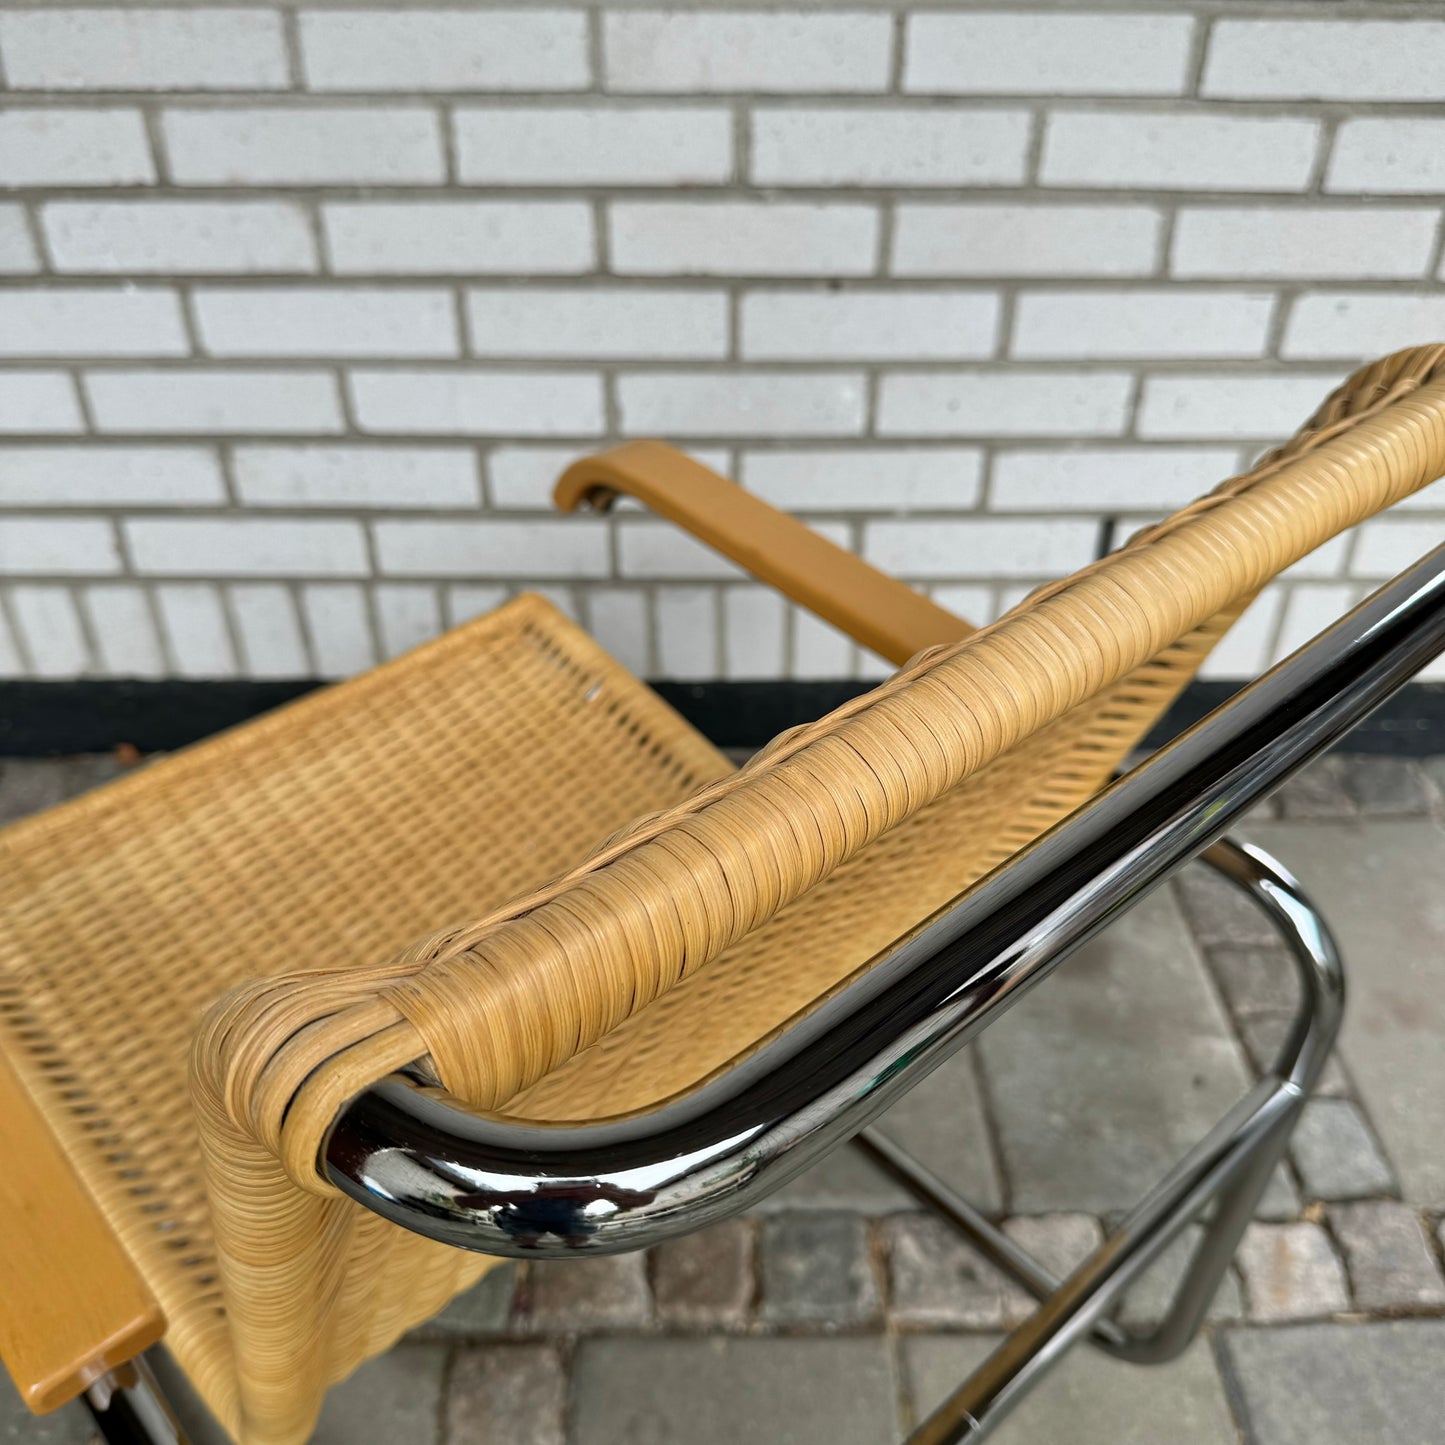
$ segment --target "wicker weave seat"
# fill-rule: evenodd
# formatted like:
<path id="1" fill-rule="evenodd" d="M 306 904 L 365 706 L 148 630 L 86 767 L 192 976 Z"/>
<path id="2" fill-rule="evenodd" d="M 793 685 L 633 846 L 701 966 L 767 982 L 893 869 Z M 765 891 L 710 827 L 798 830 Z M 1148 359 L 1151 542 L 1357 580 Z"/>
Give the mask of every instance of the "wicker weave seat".
<path id="1" fill-rule="evenodd" d="M 1445 347 L 1405 352 L 1359 374 L 1291 445 L 1210 497 L 981 632 L 918 610 L 889 583 L 854 632 L 878 647 L 883 615 L 917 619 L 916 645 L 937 644 L 876 691 L 777 743 L 742 772 L 544 600 L 528 596 L 368 674 L 310 697 L 0 834 L 0 1048 L 165 1314 L 170 1349 L 224 1428 L 247 1445 L 293 1445 L 308 1438 L 325 1389 L 477 1279 L 490 1261 L 408 1234 L 338 1195 L 316 1167 L 328 1123 L 347 1098 L 390 1071 L 414 1063 L 470 1104 L 545 1119 L 587 1118 L 646 1107 L 695 1083 L 834 990 L 890 943 L 1096 792 L 1183 687 L 1219 636 L 1267 580 L 1340 531 L 1425 485 L 1445 468 Z M 870 609 L 849 586 L 831 599 L 801 580 L 791 592 L 845 626 Z M 568 498 L 626 487 L 627 458 L 583 469 Z M 776 578 L 786 564 L 748 556 L 757 575 Z M 888 634 L 901 661 L 906 619 Z M 719 513 L 697 527 L 718 541 Z"/>

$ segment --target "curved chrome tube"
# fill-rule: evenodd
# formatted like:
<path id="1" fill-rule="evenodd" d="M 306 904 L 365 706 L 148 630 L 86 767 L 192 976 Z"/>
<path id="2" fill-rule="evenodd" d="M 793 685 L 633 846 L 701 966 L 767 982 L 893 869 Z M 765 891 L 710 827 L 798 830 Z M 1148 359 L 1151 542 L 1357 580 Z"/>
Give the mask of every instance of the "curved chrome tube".
<path id="1" fill-rule="evenodd" d="M 747 1058 L 688 1093 L 636 1117 L 554 1126 L 478 1113 L 417 1080 L 398 1074 L 358 1095 L 341 1112 L 323 1149 L 323 1169 L 341 1190 L 404 1227 L 453 1245 L 500 1255 L 554 1256 L 634 1250 L 742 1211 L 854 1134 L 1149 889 L 1223 833 L 1245 809 L 1346 732 L 1445 648 L 1445 553 L 1442 547 L 1365 602 L 1355 611 L 963 895 L 840 992 Z"/>

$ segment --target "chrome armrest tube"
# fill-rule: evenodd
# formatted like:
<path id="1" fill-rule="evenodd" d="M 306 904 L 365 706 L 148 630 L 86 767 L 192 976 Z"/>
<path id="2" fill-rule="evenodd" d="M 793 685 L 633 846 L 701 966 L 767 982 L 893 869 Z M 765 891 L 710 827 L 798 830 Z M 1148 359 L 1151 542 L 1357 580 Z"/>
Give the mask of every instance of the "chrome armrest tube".
<path id="1" fill-rule="evenodd" d="M 964 894 L 818 1008 L 787 1027 L 756 1052 L 693 1089 L 637 1116 L 551 1125 L 476 1112 L 415 1078 L 397 1074 L 357 1096 L 341 1111 L 324 1147 L 324 1171 L 341 1190 L 397 1224 L 453 1245 L 500 1255 L 531 1257 L 628 1251 L 701 1227 L 751 1206 L 863 1127 L 1140 896 L 1221 835 L 1247 808 L 1349 730 L 1445 648 L 1445 548 L 1440 548 Z"/>

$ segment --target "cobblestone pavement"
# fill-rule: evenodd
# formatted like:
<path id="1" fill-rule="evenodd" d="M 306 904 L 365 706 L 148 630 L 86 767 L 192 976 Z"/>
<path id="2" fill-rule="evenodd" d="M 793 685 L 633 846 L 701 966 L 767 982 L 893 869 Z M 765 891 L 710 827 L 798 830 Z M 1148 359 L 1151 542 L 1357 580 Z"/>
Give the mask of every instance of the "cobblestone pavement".
<path id="1" fill-rule="evenodd" d="M 1241 831 L 1285 859 L 1325 907 L 1346 945 L 1352 993 L 1343 1043 L 1243 1244 L 1203 1337 L 1174 1365 L 1144 1370 L 1077 1349 L 997 1434 L 1001 1445 L 1067 1441 L 1074 1445 L 1357 1445 L 1436 1445 L 1445 1435 L 1445 1284 L 1441 1269 L 1445 1152 L 1445 762 L 1333 756 L 1293 782 Z M 747 1439 L 803 1445 L 887 1445 L 945 1394 L 1029 1306 L 942 1223 L 926 1215 L 858 1153 L 845 1149 L 776 1196 L 758 1213 L 638 1256 L 575 1264 L 503 1265 L 443 1315 L 333 1393 L 316 1440 L 325 1445 L 403 1439 L 413 1445 L 703 1445 Z M 885 1127 L 943 1176 L 1006 1221 L 1009 1232 L 1057 1271 L 1086 1254 L 1109 1223 L 1237 1097 L 1280 1039 L 1293 998 L 1288 964 L 1266 928 L 1205 872 L 1195 868 L 1152 897 L 901 1104 Z M 104 759 L 7 764 L 0 773 L 0 813 L 11 817 L 105 776 Z M 77 1409 L 35 1423 L 0 1396 L 0 1441 L 78 1445 L 90 1432 Z M 1185 1257 L 1176 1247 L 1135 1290 L 1122 1311 L 1131 1324 L 1156 1316 Z"/>

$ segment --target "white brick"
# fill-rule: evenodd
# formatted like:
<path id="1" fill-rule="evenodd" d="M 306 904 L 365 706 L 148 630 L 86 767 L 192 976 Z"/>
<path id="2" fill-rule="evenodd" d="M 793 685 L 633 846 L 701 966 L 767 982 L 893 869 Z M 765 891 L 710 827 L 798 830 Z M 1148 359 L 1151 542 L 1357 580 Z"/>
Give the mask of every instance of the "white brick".
<path id="1" fill-rule="evenodd" d="M 645 677 L 652 672 L 649 636 L 648 599 L 644 590 L 632 588 L 609 588 L 588 593 L 588 631 L 612 657 L 634 674 Z"/>
<path id="2" fill-rule="evenodd" d="M 81 605 L 98 653 L 99 664 L 105 674 L 115 677 L 157 678 L 165 675 L 166 664 L 148 597 L 143 588 L 130 584 L 108 584 L 85 588 L 81 594 Z"/>
<path id="3" fill-rule="evenodd" d="M 1139 436 L 1159 438 L 1245 438 L 1272 441 L 1288 437 L 1308 418 L 1342 378 L 1336 374 L 1270 375 L 1254 371 L 1239 373 L 1174 373 L 1146 378 L 1138 423 Z"/>
<path id="4" fill-rule="evenodd" d="M 499 201 L 340 202 L 322 205 L 322 219 L 333 270 L 352 274 L 423 273 L 484 274 L 576 274 L 593 269 L 596 250 L 591 206 L 579 200 L 517 202 Z"/>
<path id="5" fill-rule="evenodd" d="M 1350 609 L 1359 600 L 1362 590 L 1358 584 L 1340 583 L 1299 584 L 1290 589 L 1284 605 L 1284 615 L 1276 640 L 1271 663 L 1280 660 L 1306 644 Z"/>
<path id="6" fill-rule="evenodd" d="M 0 273 L 19 274 L 34 272 L 39 269 L 39 260 L 27 225 L 23 207 L 11 204 L 0 204 Z"/>
<path id="7" fill-rule="evenodd" d="M 1115 292 L 1050 291 L 1024 294 L 1017 304 L 1011 352 L 1025 358 L 1206 357 L 1250 357 L 1264 354 L 1274 303 L 1273 294 L 1248 292 L 1155 290 Z"/>
<path id="8" fill-rule="evenodd" d="M 1392 514 L 1401 510 L 1413 511 L 1420 510 L 1435 511 L 1445 513 L 1445 478 L 1433 482 L 1394 503 L 1391 509 Z"/>
<path id="9" fill-rule="evenodd" d="M 11 89 L 70 90 L 193 90 L 276 89 L 288 86 L 288 70 L 279 14 L 259 8 L 204 8 L 200 9 L 148 8 L 19 10 L 0 16 L 0 49 Z"/>
<path id="10" fill-rule="evenodd" d="M 349 383 L 359 425 L 368 432 L 393 434 L 538 436 L 599 434 L 603 427 L 602 385 L 595 373 L 539 370 L 522 372 L 429 369 L 408 371 L 362 370 L 351 372 Z"/>
<path id="11" fill-rule="evenodd" d="M 383 508 L 476 507 L 480 500 L 475 453 L 462 447 L 403 448 L 392 446 L 241 446 L 234 450 L 232 462 L 239 499 L 246 505 L 280 507 L 292 506 Z"/>
<path id="12" fill-rule="evenodd" d="M 1380 518 L 1366 523 L 1361 527 L 1352 562 L 1352 570 L 1357 576 L 1374 579 L 1389 579 L 1403 571 L 1441 543 L 1440 521 L 1433 519 L 1411 519 Z"/>
<path id="13" fill-rule="evenodd" d="M 0 434 L 68 433 L 81 431 L 84 427 L 73 381 L 67 374 L 57 371 L 0 371 Z"/>
<path id="14" fill-rule="evenodd" d="M 981 492 L 982 453 L 976 448 L 866 448 L 853 446 L 845 449 L 750 451 L 744 455 L 741 475 L 744 486 L 777 507 L 797 511 L 904 511 L 914 509 L 966 510 L 976 505 Z"/>
<path id="15" fill-rule="evenodd" d="M 585 14 L 578 10 L 542 9 L 431 9 L 408 7 L 389 11 L 302 12 L 299 27 L 303 67 L 307 85 L 314 90 L 411 91 L 500 91 L 567 90 L 585 88 L 590 81 Z"/>
<path id="16" fill-rule="evenodd" d="M 1031 518 L 952 521 L 872 521 L 865 526 L 864 558 L 894 575 L 921 578 L 966 577 L 1016 577 L 1051 578 L 1064 575 L 1091 561 L 1097 539 L 1097 525 L 1091 520 L 1048 520 Z"/>
<path id="17" fill-rule="evenodd" d="M 190 351 L 177 294 L 167 289 L 132 287 L 72 287 L 65 289 L 14 288 L 0 292 L 0 356 L 182 356 Z"/>
<path id="18" fill-rule="evenodd" d="M 911 371 L 883 376 L 880 387 L 878 430 L 882 436 L 1105 436 L 1121 434 L 1127 419 L 1133 379 L 1126 373 L 1114 371 Z"/>
<path id="19" fill-rule="evenodd" d="M 11 628 L 3 613 L 0 611 L 0 677 L 9 678 L 24 677 L 28 671 Z"/>
<path id="20" fill-rule="evenodd" d="M 296 203 L 265 201 L 66 201 L 47 204 L 40 212 L 53 265 L 57 271 L 147 273 L 310 272 L 318 266 L 305 212 Z"/>
<path id="21" fill-rule="evenodd" d="M 508 588 L 502 585 L 453 584 L 445 589 L 446 607 L 450 625 L 457 626 L 490 613 L 503 604 L 508 599 Z"/>
<path id="22" fill-rule="evenodd" d="M 113 528 L 109 522 L 101 519 L 82 519 L 13 516 L 0 518 L 0 573 L 17 575 L 106 574 L 118 572 L 121 564 Z"/>
<path id="23" fill-rule="evenodd" d="M 879 13 L 804 14 L 795 12 L 776 14 L 742 11 L 691 14 L 660 11 L 613 12 L 604 15 L 604 69 L 608 88 L 618 91 L 683 93 L 731 91 L 796 93 L 877 91 L 888 87 L 893 27 L 889 16 Z"/>
<path id="24" fill-rule="evenodd" d="M 1182 507 L 1238 470 L 1239 452 L 1232 448 L 1138 447 L 1088 450 L 1022 449 L 1000 452 L 994 459 L 990 497 L 991 508 L 1003 511 L 1161 512 Z"/>
<path id="25" fill-rule="evenodd" d="M 348 677 L 375 664 L 376 656 L 367 615 L 366 592 L 356 584 L 323 584 L 306 585 L 301 590 L 302 617 L 317 669 L 324 678 Z"/>
<path id="26" fill-rule="evenodd" d="M 657 589 L 656 610 L 659 676 L 676 680 L 711 679 L 718 675 L 716 592 L 710 587 L 668 586 Z"/>
<path id="27" fill-rule="evenodd" d="M 543 597 L 564 616 L 573 621 L 577 620 L 578 614 L 576 604 L 575 591 L 572 587 L 558 584 L 546 585 L 528 583 L 524 589 L 526 593 Z"/>
<path id="28" fill-rule="evenodd" d="M 445 179 L 441 134 L 436 113 L 427 107 L 374 105 L 301 109 L 251 108 L 209 110 L 173 109 L 163 115 L 163 132 L 173 178 L 181 185 L 290 185 L 439 183 Z"/>
<path id="29" fill-rule="evenodd" d="M 293 678 L 310 676 L 310 668 L 291 591 L 279 584 L 235 585 L 227 590 L 227 597 L 239 647 L 241 667 L 247 676 L 258 678 Z"/>
<path id="30" fill-rule="evenodd" d="M 1338 130 L 1325 184 L 1327 191 L 1372 194 L 1414 194 L 1437 195 L 1445 190 L 1445 119 L 1391 116 L 1387 118 L 1357 117 L 1344 119 Z"/>
<path id="31" fill-rule="evenodd" d="M 1024 180 L 1031 126 L 1028 112 L 984 110 L 973 112 L 911 107 L 894 109 L 759 109 L 753 113 L 752 178 L 760 184 L 941 186 L 967 184 L 1012 184 Z"/>
<path id="32" fill-rule="evenodd" d="M 470 348 L 474 355 L 568 359 L 591 358 L 721 359 L 727 355 L 729 340 L 728 297 L 721 291 L 573 288 L 508 287 L 470 290 L 466 295 Z"/>
<path id="33" fill-rule="evenodd" d="M 1040 173 L 1043 184 L 1089 187 L 1259 191 L 1304 189 L 1310 178 L 1319 141 L 1319 122 L 1305 119 L 1227 116 L 1199 113 L 1171 114 L 1162 112 L 1065 110 L 1052 113 L 1047 122 Z"/>
<path id="34" fill-rule="evenodd" d="M 727 181 L 733 173 L 732 118 L 727 110 L 715 107 L 660 107 L 613 109 L 580 106 L 552 107 L 460 107 L 455 113 L 458 174 L 463 183 L 523 186 L 542 185 L 668 185 Z"/>
<path id="35" fill-rule="evenodd" d="M 459 355 L 459 338 L 452 293 L 442 288 L 400 287 L 298 287 L 278 288 L 197 289 L 192 297 L 202 348 L 217 357 L 449 357 Z"/>
<path id="36" fill-rule="evenodd" d="M 75 110 L 33 108 L 0 110 L 0 187 L 151 184 L 156 178 L 141 112 L 130 109 Z"/>
<path id="37" fill-rule="evenodd" d="M 863 377 L 856 373 L 749 372 L 692 374 L 644 373 L 618 378 L 617 395 L 623 430 L 633 435 L 653 433 L 712 436 L 825 436 L 862 434 L 866 412 L 866 389 Z"/>
<path id="38" fill-rule="evenodd" d="M 723 593 L 723 675 L 729 679 L 771 679 L 783 674 L 787 608 L 783 597 L 772 588 L 747 586 L 728 588 Z"/>
<path id="39" fill-rule="evenodd" d="M 504 446 L 493 449 L 487 461 L 490 503 L 495 508 L 551 511 L 553 489 L 562 472 L 590 449 L 585 447 Z M 730 454 L 723 449 L 690 448 L 688 453 L 705 465 L 726 475 L 730 469 Z M 626 510 L 630 500 L 623 498 L 616 503 L 618 510 Z"/>
<path id="40" fill-rule="evenodd" d="M 155 594 L 163 631 L 175 672 L 182 677 L 203 678 L 226 678 L 236 675 L 236 660 L 219 592 L 213 587 L 193 583 L 158 587 Z"/>
<path id="41" fill-rule="evenodd" d="M 386 658 L 396 657 L 438 636 L 443 629 L 436 588 L 412 584 L 384 584 L 374 589 L 373 597 L 383 653 Z"/>
<path id="42" fill-rule="evenodd" d="M 288 576 L 341 577 L 366 575 L 369 569 L 362 530 L 359 522 L 303 519 L 276 520 L 244 518 L 207 519 L 186 517 L 125 521 L 123 525 L 135 567 L 138 572 L 176 576 Z"/>
<path id="43" fill-rule="evenodd" d="M 1277 585 L 1266 588 L 1246 610 L 1204 660 L 1198 675 L 1204 680 L 1221 679 L 1242 680 L 1253 679 L 1269 666 L 1272 653 L 1272 642 L 1282 609 L 1283 589 Z"/>
<path id="44" fill-rule="evenodd" d="M 804 609 L 795 608 L 791 610 L 793 650 L 791 676 L 804 679 L 834 679 L 852 677 L 856 652 L 850 637 Z"/>
<path id="45" fill-rule="evenodd" d="M 914 14 L 908 19 L 903 86 L 908 91 L 948 94 L 1137 95 L 1182 93 L 1185 86 L 1194 21 L 1187 16 L 1038 13 L 982 13 L 974 14 Z"/>
<path id="46" fill-rule="evenodd" d="M 91 506 L 214 505 L 227 500 L 216 456 L 210 450 L 198 447 L 159 447 L 77 445 L 17 447 L 0 450 L 0 505 Z"/>
<path id="47" fill-rule="evenodd" d="M 1214 96 L 1249 98 L 1416 101 L 1445 99 L 1445 22 L 1223 19 L 1214 26 L 1202 80 L 1203 93 Z"/>
<path id="48" fill-rule="evenodd" d="M 1328 292 L 1302 295 L 1294 303 L 1287 322 L 1281 354 L 1293 358 L 1370 358 L 1445 334 L 1445 295 Z"/>
<path id="49" fill-rule="evenodd" d="M 620 572 L 627 577 L 645 578 L 740 580 L 746 575 L 740 567 L 695 537 L 671 524 L 645 520 L 627 520 L 617 526 L 617 547 Z"/>
<path id="50" fill-rule="evenodd" d="M 316 434 L 338 432 L 343 426 L 335 378 L 325 371 L 263 371 L 211 368 L 179 370 L 91 371 L 83 381 L 97 428 L 106 432 L 202 434 L 225 433 Z"/>
<path id="51" fill-rule="evenodd" d="M 935 586 L 928 589 L 930 597 L 940 606 L 976 627 L 984 626 L 994 620 L 997 614 L 996 602 L 991 588 L 981 585 L 964 584 Z"/>
<path id="52" fill-rule="evenodd" d="M 1339 534 L 1325 542 L 1297 562 L 1287 568 L 1280 575 L 1285 578 L 1337 577 L 1344 571 L 1344 560 L 1350 538 L 1344 534 Z"/>
<path id="53" fill-rule="evenodd" d="M 1435 209 L 1349 209 L 1313 207 L 1309 208 L 1233 208 L 1183 209 L 1177 217 L 1172 248 L 1171 270 L 1180 277 L 1292 278 L 1305 277 L 1415 278 L 1424 276 L 1434 249 L 1440 214 Z"/>
<path id="54" fill-rule="evenodd" d="M 746 294 L 741 305 L 741 354 L 748 359 L 973 359 L 989 357 L 996 351 L 1000 311 L 997 294 L 991 291 L 893 290 L 856 291 L 768 290 Z"/>
<path id="55" fill-rule="evenodd" d="M 383 573 L 398 576 L 520 578 L 577 578 L 606 576 L 609 570 L 607 524 L 598 520 L 559 519 L 542 521 L 501 520 L 453 521 L 398 520 L 377 522 L 374 527 L 379 566 Z"/>
<path id="56" fill-rule="evenodd" d="M 865 275 L 876 269 L 879 240 L 878 213 L 872 206 L 841 203 L 817 204 L 702 201 L 701 202 L 615 203 L 609 208 L 610 252 L 614 271 L 633 274 L 826 276 Z"/>
<path id="57" fill-rule="evenodd" d="M 70 678 L 89 671 L 91 662 L 90 653 L 73 599 L 67 588 L 53 586 L 16 586 L 9 589 L 8 598 L 11 615 L 34 674 L 43 678 Z"/>
<path id="58" fill-rule="evenodd" d="M 905 204 L 897 207 L 891 270 L 899 276 L 1141 276 L 1151 274 L 1158 264 L 1163 218 L 1158 209 L 1144 206 L 1041 205 L 984 202 L 959 205 Z"/>

